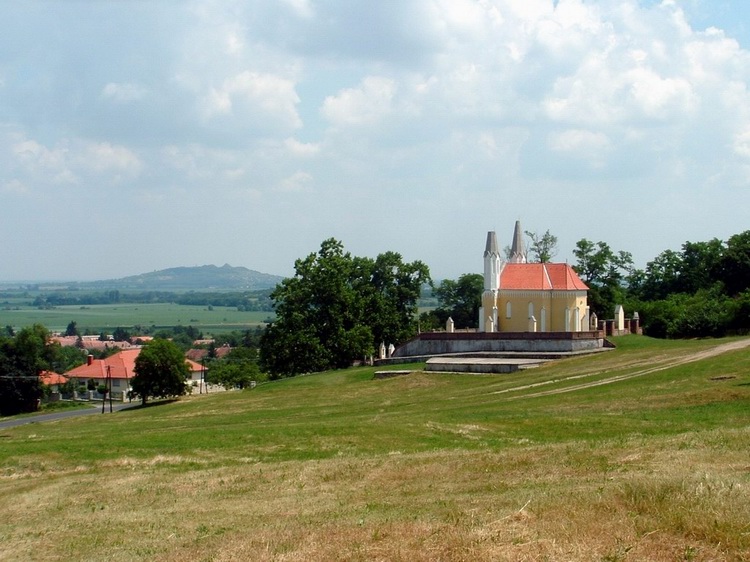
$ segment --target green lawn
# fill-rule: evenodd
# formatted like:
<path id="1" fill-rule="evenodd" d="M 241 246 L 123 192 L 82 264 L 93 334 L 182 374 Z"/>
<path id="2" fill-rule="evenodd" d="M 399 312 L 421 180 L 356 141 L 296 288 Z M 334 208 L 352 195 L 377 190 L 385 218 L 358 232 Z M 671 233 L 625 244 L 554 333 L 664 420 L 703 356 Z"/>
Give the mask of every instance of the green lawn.
<path id="1" fill-rule="evenodd" d="M 372 367 L 317 374 L 260 385 L 255 390 L 198 396 L 136 410 L 0 430 L 0 559 L 5 560 L 578 560 L 748 560 L 750 548 L 750 347 L 685 363 L 686 359 L 734 340 L 662 341 L 633 336 L 617 339 L 617 351 L 555 362 L 536 369 L 510 375 L 427 374 L 418 370 L 407 376 L 374 381 Z"/>

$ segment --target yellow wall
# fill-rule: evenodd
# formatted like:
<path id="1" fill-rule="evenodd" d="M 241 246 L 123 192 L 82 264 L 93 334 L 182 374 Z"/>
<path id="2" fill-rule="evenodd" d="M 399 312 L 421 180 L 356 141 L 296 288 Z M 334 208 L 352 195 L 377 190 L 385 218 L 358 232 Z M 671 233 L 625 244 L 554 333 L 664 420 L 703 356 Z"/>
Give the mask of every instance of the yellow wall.
<path id="1" fill-rule="evenodd" d="M 494 303 L 492 294 L 484 293 L 483 300 L 484 314 L 485 318 L 492 315 L 493 305 L 498 307 L 498 323 L 495 327 L 495 331 L 504 332 L 525 332 L 531 329 L 529 320 L 530 304 L 532 308 L 532 313 L 536 320 L 536 331 L 556 332 L 569 331 L 580 331 L 588 329 L 585 322 L 587 299 L 585 291 L 504 291 L 500 290 Z M 566 307 L 569 320 L 566 331 Z M 510 304 L 510 317 L 508 317 L 508 304 Z M 576 322 L 576 308 L 578 313 Z"/>

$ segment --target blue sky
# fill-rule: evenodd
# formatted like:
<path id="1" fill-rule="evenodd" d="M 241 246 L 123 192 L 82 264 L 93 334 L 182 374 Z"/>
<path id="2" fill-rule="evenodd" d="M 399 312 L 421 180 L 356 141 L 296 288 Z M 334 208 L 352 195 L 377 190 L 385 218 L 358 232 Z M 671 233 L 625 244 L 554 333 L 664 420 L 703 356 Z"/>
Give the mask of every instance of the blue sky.
<path id="1" fill-rule="evenodd" d="M 748 3 L 735 0 L 596 0 L 435 0 L 121 1 L 0 2 L 0 280 L 115 278 L 169 267 L 227 263 L 282 275 L 292 274 L 294 260 L 316 250 L 325 238 L 336 237 L 354 254 L 373 256 L 390 249 L 428 264 L 437 279 L 478 271 L 487 230 L 497 230 L 501 246 L 508 244 L 517 218 L 526 230 L 555 233 L 559 239 L 559 260 L 571 260 L 576 241 L 586 237 L 632 253 L 639 266 L 688 240 L 724 239 L 750 228 L 750 36 Z"/>

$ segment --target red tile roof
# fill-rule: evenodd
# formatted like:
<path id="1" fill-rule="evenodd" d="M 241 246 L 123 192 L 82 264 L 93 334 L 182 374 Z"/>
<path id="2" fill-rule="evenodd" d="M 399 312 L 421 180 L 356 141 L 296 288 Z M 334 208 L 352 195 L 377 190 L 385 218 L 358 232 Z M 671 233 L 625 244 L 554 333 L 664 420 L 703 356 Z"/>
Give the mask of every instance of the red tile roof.
<path id="1" fill-rule="evenodd" d="M 103 341 L 99 341 L 97 336 L 93 338 L 85 337 L 81 339 L 81 346 L 86 349 L 100 349 L 113 348 L 117 347 L 123 349 L 127 349 L 133 347 L 130 342 L 123 341 L 119 342 L 111 340 Z M 59 344 L 64 347 L 79 346 L 79 338 L 76 336 L 52 336 L 50 339 L 51 341 Z"/>
<path id="2" fill-rule="evenodd" d="M 500 290 L 566 290 L 571 291 L 588 290 L 588 288 L 569 265 L 564 263 L 533 263 L 529 264 L 515 263 L 506 263 L 500 275 Z"/>
<path id="3" fill-rule="evenodd" d="M 202 349 L 192 348 L 186 353 L 186 357 L 190 360 L 194 361 L 199 362 L 208 356 L 209 350 L 207 349 Z M 220 347 L 215 348 L 216 358 L 222 358 L 228 355 L 233 349 L 228 345 L 224 345 Z"/>
<path id="4" fill-rule="evenodd" d="M 94 359 L 90 365 L 86 364 L 73 369 L 66 374 L 71 377 L 75 377 L 81 379 L 104 379 L 107 375 L 107 367 L 110 366 L 110 373 L 112 378 L 121 379 L 127 379 L 132 378 L 134 371 L 135 359 L 140 352 L 140 348 L 138 349 L 123 350 L 105 359 Z"/>
<path id="5" fill-rule="evenodd" d="M 83 365 L 69 371 L 66 375 L 70 377 L 75 377 L 79 379 L 103 379 L 107 377 L 107 366 L 110 366 L 110 374 L 113 379 L 131 379 L 134 375 L 135 360 L 142 349 L 138 348 L 123 350 L 105 359 L 93 359 L 91 365 Z M 201 365 L 193 361 L 186 359 L 192 372 L 196 372 L 201 370 Z"/>
<path id="6" fill-rule="evenodd" d="M 55 385 L 64 384 L 68 381 L 68 377 L 65 376 L 52 371 L 42 371 L 39 376 L 41 383 L 47 385 Z"/>

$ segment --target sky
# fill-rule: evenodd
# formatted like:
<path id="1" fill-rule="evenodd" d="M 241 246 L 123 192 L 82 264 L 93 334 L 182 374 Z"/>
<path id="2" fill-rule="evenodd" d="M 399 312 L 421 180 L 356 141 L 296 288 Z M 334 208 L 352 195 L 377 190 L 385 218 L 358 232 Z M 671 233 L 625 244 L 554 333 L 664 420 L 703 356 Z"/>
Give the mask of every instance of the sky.
<path id="1" fill-rule="evenodd" d="M 750 4 L 744 0 L 201 0 L 38 1 L 0 0 L 0 281 L 113 279 L 172 267 L 227 263 L 277 275 L 294 275 L 294 261 L 318 250 L 322 241 L 334 236 L 352 255 L 373 257 L 388 250 L 427 264 L 436 280 L 481 271 L 486 231 L 496 230 L 500 246 L 510 245 L 515 220 L 526 230 L 558 236 L 557 261 L 576 262 L 572 252 L 578 240 L 605 241 L 614 251 L 629 251 L 640 268 L 666 249 L 678 250 L 685 241 L 723 240 L 750 228 Z"/>

